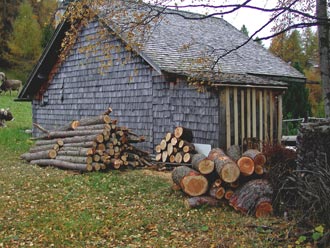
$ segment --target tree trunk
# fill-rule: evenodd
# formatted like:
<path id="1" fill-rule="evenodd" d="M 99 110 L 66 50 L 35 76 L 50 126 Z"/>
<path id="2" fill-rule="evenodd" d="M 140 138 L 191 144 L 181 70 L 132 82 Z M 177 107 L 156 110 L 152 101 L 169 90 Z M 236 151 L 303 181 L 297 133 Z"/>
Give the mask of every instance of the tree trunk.
<path id="1" fill-rule="evenodd" d="M 218 187 L 212 187 L 209 191 L 209 195 L 214 198 L 218 199 L 222 199 L 225 195 L 225 191 L 226 192 L 224 188 L 220 186 Z"/>
<path id="2" fill-rule="evenodd" d="M 242 154 L 242 157 L 247 157 L 251 158 L 254 162 L 255 167 L 256 166 L 259 165 L 263 166 L 266 162 L 266 156 L 261 152 L 255 149 L 250 149 L 246 151 Z"/>
<path id="3" fill-rule="evenodd" d="M 58 144 L 56 144 L 52 143 L 54 144 L 39 146 L 37 146 L 30 148 L 29 152 L 32 153 L 43 151 L 47 151 L 52 150 L 58 151 L 60 147 Z"/>
<path id="4" fill-rule="evenodd" d="M 215 168 L 214 162 L 206 157 L 205 155 L 201 154 L 195 154 L 192 158 L 192 168 L 200 172 L 200 173 L 205 175 L 208 174 L 212 173 L 214 170 L 214 166 Z"/>
<path id="5" fill-rule="evenodd" d="M 255 213 L 255 209 L 256 205 L 261 198 L 267 197 L 271 199 L 273 192 L 273 190 L 270 184 L 267 180 L 263 179 L 255 179 L 257 180 L 252 180 L 244 184 L 234 192 L 229 201 L 229 204 L 235 209 L 245 214 L 251 214 Z"/>
<path id="6" fill-rule="evenodd" d="M 225 155 L 218 157 L 214 160 L 215 165 L 215 169 L 218 174 L 222 180 L 223 181 L 229 183 L 235 182 L 239 177 L 240 173 L 240 171 L 237 165 L 232 159 Z"/>
<path id="7" fill-rule="evenodd" d="M 192 156 L 190 153 L 185 153 L 183 157 L 183 161 L 184 163 L 188 163 L 191 162 Z"/>
<path id="8" fill-rule="evenodd" d="M 37 146 L 41 146 L 54 144 L 58 144 L 59 146 L 63 146 L 64 142 L 63 139 L 59 139 L 55 140 L 54 139 L 50 140 L 40 140 L 36 141 L 35 145 Z"/>
<path id="9" fill-rule="evenodd" d="M 222 149 L 218 148 L 214 148 L 209 152 L 208 157 L 209 159 L 214 161 L 217 157 L 221 157 L 227 154 L 225 154 L 225 153 Z"/>
<path id="10" fill-rule="evenodd" d="M 79 126 L 86 126 L 100 124 L 108 124 L 112 122 L 111 118 L 107 115 L 99 115 L 101 116 L 97 116 L 80 120 L 79 122 Z"/>
<path id="11" fill-rule="evenodd" d="M 176 127 L 174 131 L 174 136 L 178 139 L 184 140 L 190 143 L 193 141 L 193 135 L 192 130 L 184 127 L 178 126 L 180 127 Z"/>
<path id="12" fill-rule="evenodd" d="M 239 161 L 237 160 L 242 156 L 240 147 L 237 145 L 234 145 L 230 146 L 227 150 L 227 155 L 235 161 Z"/>
<path id="13" fill-rule="evenodd" d="M 263 197 L 259 198 L 256 204 L 255 211 L 255 215 L 257 218 L 261 217 L 265 217 L 271 215 L 273 211 L 271 198 L 269 197 Z"/>
<path id="14" fill-rule="evenodd" d="M 36 139 L 51 139 L 68 137 L 79 136 L 83 136 L 95 134 L 95 135 L 99 134 L 103 132 L 103 130 L 85 130 L 77 131 L 73 130 L 75 131 L 50 131 L 48 135 L 35 138 Z"/>
<path id="15" fill-rule="evenodd" d="M 320 20 L 318 21 L 322 24 L 318 25 L 319 43 L 320 65 L 321 77 L 321 81 L 324 99 L 325 115 L 328 119 L 330 116 L 330 47 L 329 49 L 330 43 L 330 36 L 329 32 L 330 32 L 327 10 L 328 11 L 327 0 L 316 0 L 316 15 Z"/>
<path id="16" fill-rule="evenodd" d="M 92 171 L 93 168 L 92 165 L 82 164 L 73 163 L 65 161 L 61 161 L 56 159 L 40 159 L 36 160 L 33 160 L 29 162 L 32 164 L 36 164 L 42 166 L 54 166 L 60 168 L 73 170 L 86 171 Z"/>
<path id="17" fill-rule="evenodd" d="M 73 163 L 84 164 L 92 164 L 93 162 L 93 158 L 90 156 L 70 156 L 60 155 L 62 156 L 57 156 L 56 159 L 57 160 L 65 161 Z"/>
<path id="18" fill-rule="evenodd" d="M 72 147 L 90 148 L 94 147 L 95 149 L 97 145 L 97 143 L 93 141 L 87 141 L 85 142 L 69 143 L 64 143 L 63 147 L 67 148 Z"/>
<path id="19" fill-rule="evenodd" d="M 62 148 L 59 152 L 58 150 L 58 155 L 61 156 L 89 156 L 93 155 L 94 152 L 92 148 L 85 148 L 75 147 L 78 149 L 74 149 L 72 148 L 68 149 Z"/>
<path id="20" fill-rule="evenodd" d="M 191 196 L 198 196 L 203 194 L 207 192 L 208 186 L 208 182 L 206 178 L 198 172 L 186 166 L 179 166 L 174 169 L 172 173 L 172 179 L 174 183 L 178 184 L 185 193 Z"/>
<path id="21" fill-rule="evenodd" d="M 186 199 L 184 204 L 187 209 L 196 208 L 204 206 L 209 206 L 214 207 L 219 205 L 220 203 L 220 201 L 212 197 L 208 196 L 195 196 L 197 197 L 193 197 Z"/>
<path id="22" fill-rule="evenodd" d="M 32 153 L 26 153 L 21 155 L 21 158 L 28 161 L 34 160 L 45 159 L 53 159 L 57 156 L 57 152 L 54 150 L 49 150 L 47 151 L 43 151 Z"/>

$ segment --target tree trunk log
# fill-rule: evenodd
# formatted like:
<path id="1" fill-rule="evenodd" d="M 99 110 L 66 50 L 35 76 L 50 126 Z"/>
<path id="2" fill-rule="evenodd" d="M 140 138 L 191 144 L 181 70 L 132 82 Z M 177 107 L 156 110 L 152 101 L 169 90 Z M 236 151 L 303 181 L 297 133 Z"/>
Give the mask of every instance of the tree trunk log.
<path id="1" fill-rule="evenodd" d="M 221 180 L 228 183 L 231 183 L 235 181 L 239 178 L 240 172 L 240 171 L 237 165 L 232 159 L 225 155 L 218 157 L 214 160 L 215 168 L 216 171 L 220 177 Z"/>
<path id="2" fill-rule="evenodd" d="M 100 124 L 108 124 L 112 122 L 111 118 L 107 115 L 99 115 L 101 116 L 97 116 L 80 120 L 79 122 L 79 126 L 86 126 Z M 116 119 L 115 121 L 117 122 Z"/>
<path id="3" fill-rule="evenodd" d="M 49 135 L 37 137 L 33 139 L 50 139 L 61 138 L 77 136 L 85 136 L 95 134 L 95 135 L 99 134 L 103 132 L 103 130 L 85 130 L 77 131 L 73 130 L 75 131 L 51 131 L 50 130 Z"/>
<path id="4" fill-rule="evenodd" d="M 178 163 L 182 163 L 183 159 L 183 153 L 182 152 L 178 152 L 177 154 L 176 152 L 175 158 L 175 162 Z"/>
<path id="5" fill-rule="evenodd" d="M 231 198 L 230 197 L 229 203 L 233 208 L 245 214 L 251 214 L 255 213 L 255 209 L 256 205 L 260 199 L 265 197 L 272 198 L 273 190 L 270 184 L 267 180 L 263 179 L 255 179 L 257 180 L 252 180 L 244 184 L 239 188 L 235 191 Z"/>
<path id="6" fill-rule="evenodd" d="M 203 194 L 207 192 L 208 186 L 208 182 L 206 178 L 198 172 L 186 166 L 179 166 L 174 169 L 172 173 L 172 179 L 174 183 L 178 184 L 185 193 L 191 196 L 198 196 Z"/>
<path id="7" fill-rule="evenodd" d="M 167 146 L 167 152 L 168 156 L 171 156 L 173 153 L 173 145 L 170 143 L 168 143 Z"/>
<path id="8" fill-rule="evenodd" d="M 254 160 L 249 157 L 242 156 L 237 162 L 237 164 L 240 170 L 241 174 L 245 176 L 249 176 L 253 174 L 255 167 Z"/>
<path id="9" fill-rule="evenodd" d="M 226 155 L 224 151 L 222 149 L 218 148 L 214 148 L 209 152 L 208 157 L 209 159 L 214 161 L 216 158 L 221 157 Z"/>
<path id="10" fill-rule="evenodd" d="M 192 130 L 184 127 L 178 126 L 180 127 L 176 127 L 174 131 L 174 135 L 178 140 L 179 138 L 186 141 L 190 143 L 193 141 L 193 135 Z"/>
<path id="11" fill-rule="evenodd" d="M 187 209 L 197 208 L 200 207 L 205 206 L 209 206 L 214 207 L 219 206 L 220 202 L 220 201 L 212 197 L 208 196 L 195 196 L 197 197 L 192 197 L 185 200 L 184 204 Z"/>
<path id="12" fill-rule="evenodd" d="M 171 139 L 171 143 L 174 147 L 175 146 L 178 144 L 178 139 L 176 137 L 172 137 Z"/>
<path id="13" fill-rule="evenodd" d="M 64 169 L 76 170 L 81 171 L 92 171 L 93 167 L 90 165 L 85 164 L 81 164 L 73 163 L 65 161 L 61 161 L 56 159 L 39 159 L 37 160 L 33 160 L 29 162 L 32 164 L 36 164 L 42 166 L 52 166 Z"/>
<path id="14" fill-rule="evenodd" d="M 58 144 L 59 146 L 63 146 L 64 142 L 62 139 L 56 139 L 58 140 L 51 139 L 53 140 L 40 140 L 36 141 L 35 145 L 38 146 L 42 146 L 54 144 Z"/>
<path id="15" fill-rule="evenodd" d="M 227 155 L 235 161 L 239 161 L 238 160 L 241 156 L 242 155 L 240 147 L 237 145 L 234 145 L 230 146 L 227 150 Z"/>
<path id="16" fill-rule="evenodd" d="M 56 159 L 57 160 L 65 161 L 73 163 L 84 164 L 92 164 L 93 162 L 93 158 L 90 156 L 68 156 L 60 155 L 62 156 L 57 156 Z"/>
<path id="17" fill-rule="evenodd" d="M 59 151 L 58 152 L 58 156 L 90 156 L 94 154 L 94 150 L 91 148 L 86 148 L 74 147 L 78 149 L 73 149 L 75 148 L 66 149 L 64 148 Z"/>
<path id="18" fill-rule="evenodd" d="M 200 173 L 205 175 L 208 174 L 212 173 L 215 167 L 214 162 L 206 157 L 205 155 L 201 154 L 195 154 L 192 158 L 192 168 L 200 172 Z"/>
<path id="19" fill-rule="evenodd" d="M 21 158 L 28 161 L 34 160 L 45 159 L 52 159 L 56 158 L 57 154 L 58 153 L 54 150 L 51 150 L 47 151 L 43 151 L 32 153 L 26 153 L 21 155 Z"/>
<path id="20" fill-rule="evenodd" d="M 56 144 L 52 143 L 54 144 L 39 146 L 37 146 L 30 148 L 29 152 L 32 153 L 43 151 L 47 151 L 52 150 L 58 151 L 60 147 L 58 144 Z"/>
<path id="21" fill-rule="evenodd" d="M 62 149 L 65 148 L 67 149 L 71 147 L 74 148 L 78 147 L 83 148 L 95 148 L 97 147 L 97 143 L 93 141 L 85 141 L 87 142 L 71 143 L 66 143 L 64 144 Z"/>
<path id="22" fill-rule="evenodd" d="M 269 197 L 262 197 L 260 198 L 259 198 L 256 204 L 255 211 L 255 215 L 257 218 L 261 217 L 265 217 L 271 215 L 273 211 L 272 202 L 271 198 Z"/>
<path id="23" fill-rule="evenodd" d="M 191 162 L 192 158 L 192 155 L 189 153 L 185 153 L 183 157 L 183 161 L 184 163 L 188 163 Z"/>
<path id="24" fill-rule="evenodd" d="M 220 186 L 218 187 L 212 187 L 209 191 L 209 195 L 212 197 L 220 200 L 221 199 L 225 196 L 225 192 L 226 192 L 224 188 Z"/>
<path id="25" fill-rule="evenodd" d="M 171 133 L 167 133 L 165 136 L 165 140 L 168 144 L 171 140 L 171 139 L 174 135 Z"/>
<path id="26" fill-rule="evenodd" d="M 259 165 L 263 166 L 266 162 L 266 156 L 262 153 L 259 151 L 255 149 L 250 149 L 246 151 L 242 154 L 242 157 L 247 157 L 251 158 L 254 162 L 255 167 L 256 166 Z"/>

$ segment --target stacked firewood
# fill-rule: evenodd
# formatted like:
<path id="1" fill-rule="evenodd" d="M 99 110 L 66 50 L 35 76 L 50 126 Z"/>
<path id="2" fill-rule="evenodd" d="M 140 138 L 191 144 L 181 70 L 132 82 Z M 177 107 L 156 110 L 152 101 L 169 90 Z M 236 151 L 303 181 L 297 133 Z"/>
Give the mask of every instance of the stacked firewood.
<path id="1" fill-rule="evenodd" d="M 257 150 L 253 149 L 248 150 L 238 157 L 234 158 L 230 157 L 220 148 L 214 148 L 209 152 L 208 156 L 201 154 L 195 154 L 192 159 L 192 166 L 190 167 L 183 165 L 175 168 L 172 173 L 173 189 L 180 189 L 191 198 L 185 200 L 185 205 L 190 208 L 198 207 L 205 204 L 215 206 L 219 204 L 221 199 L 225 200 L 235 209 L 245 214 L 252 214 L 258 217 L 269 215 L 272 211 L 272 188 L 269 182 L 264 178 L 266 158 L 264 154 Z"/>
<path id="2" fill-rule="evenodd" d="M 36 164 L 42 166 L 53 166 L 61 168 L 82 171 L 97 171 L 109 169 L 120 169 L 128 166 L 135 167 L 150 165 L 150 159 L 148 153 L 134 146 L 133 143 L 143 142 L 145 138 L 134 133 L 129 128 L 117 126 L 117 119 L 111 119 L 109 115 L 112 111 L 110 107 L 104 114 L 90 118 L 79 120 L 81 121 L 73 121 L 68 125 L 54 131 L 47 131 L 39 125 L 33 124 L 46 134 L 36 138 L 35 146 L 30 149 L 28 153 L 22 154 L 21 158 L 32 164 Z"/>
<path id="3" fill-rule="evenodd" d="M 155 147 L 156 154 L 155 161 L 160 162 L 166 163 L 166 162 L 178 164 L 186 163 L 190 163 L 192 159 L 192 155 L 196 153 L 195 147 L 191 142 L 193 141 L 193 137 L 192 130 L 184 127 L 178 126 L 180 127 L 176 127 L 173 133 L 169 132 L 164 137 L 160 142 L 160 144 Z"/>

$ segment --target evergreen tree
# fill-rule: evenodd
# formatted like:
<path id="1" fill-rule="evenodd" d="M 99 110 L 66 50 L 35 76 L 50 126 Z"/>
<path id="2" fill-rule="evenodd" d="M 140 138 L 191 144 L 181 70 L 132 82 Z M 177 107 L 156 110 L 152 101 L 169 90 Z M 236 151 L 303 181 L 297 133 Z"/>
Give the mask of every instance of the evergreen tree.
<path id="1" fill-rule="evenodd" d="M 240 30 L 242 33 L 249 37 L 249 33 L 246 26 L 243 24 Z"/>
<path id="2" fill-rule="evenodd" d="M 41 52 L 41 39 L 42 35 L 40 26 L 36 19 L 37 19 L 33 14 L 31 5 L 25 0 L 19 7 L 18 15 L 13 25 L 13 31 L 11 36 L 8 42 L 8 46 L 10 50 L 8 57 L 9 61 L 15 66 L 19 68 L 24 71 L 29 71 L 38 58 Z"/>

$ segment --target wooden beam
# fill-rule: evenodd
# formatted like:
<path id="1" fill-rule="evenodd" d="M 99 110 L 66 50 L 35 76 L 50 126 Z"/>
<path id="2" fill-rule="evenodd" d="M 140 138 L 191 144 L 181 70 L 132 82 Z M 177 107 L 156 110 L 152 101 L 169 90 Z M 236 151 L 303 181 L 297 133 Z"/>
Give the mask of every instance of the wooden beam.
<path id="1" fill-rule="evenodd" d="M 225 148 L 229 148 L 231 144 L 231 125 L 230 121 L 231 117 L 230 110 L 230 91 L 229 87 L 226 87 L 225 91 L 226 99 L 226 145 L 227 147 Z"/>
<path id="2" fill-rule="evenodd" d="M 250 138 L 251 136 L 251 90 L 249 89 L 247 89 L 247 117 L 246 116 L 247 120 L 247 138 Z"/>
<path id="3" fill-rule="evenodd" d="M 267 142 L 269 140 L 268 129 L 268 112 L 267 101 L 268 93 L 267 95 L 267 90 L 264 90 L 264 99 L 263 97 L 264 103 L 264 137 Z"/>
<path id="4" fill-rule="evenodd" d="M 278 134 L 277 139 L 278 143 L 280 143 L 282 138 L 282 122 L 283 118 L 282 103 L 282 95 L 279 95 L 278 98 L 278 125 L 277 136 Z"/>
<path id="5" fill-rule="evenodd" d="M 245 96 L 245 92 L 242 88 L 241 93 L 241 112 L 240 110 L 241 116 L 241 145 L 243 145 L 243 143 L 245 136 L 245 99 L 244 94 Z"/>
<path id="6" fill-rule="evenodd" d="M 274 102 L 273 95 L 272 91 L 269 91 L 269 99 L 270 109 L 269 113 L 270 117 L 270 139 L 271 143 L 273 143 L 273 139 L 274 123 Z"/>
<path id="7" fill-rule="evenodd" d="M 259 95 L 259 102 L 258 100 L 259 108 L 259 134 L 260 146 L 262 150 L 263 138 L 263 125 L 264 121 L 263 116 L 263 95 L 261 90 L 258 91 Z"/>
<path id="8" fill-rule="evenodd" d="M 234 88 L 233 91 L 234 95 L 233 99 L 234 105 L 234 144 L 236 145 L 240 144 L 237 142 L 239 142 L 239 138 L 238 123 L 238 99 L 237 94 L 238 96 L 237 88 Z"/>
<path id="9" fill-rule="evenodd" d="M 252 90 L 252 137 L 257 137 L 257 128 L 256 124 L 257 119 L 256 112 L 256 90 L 254 87 Z"/>

